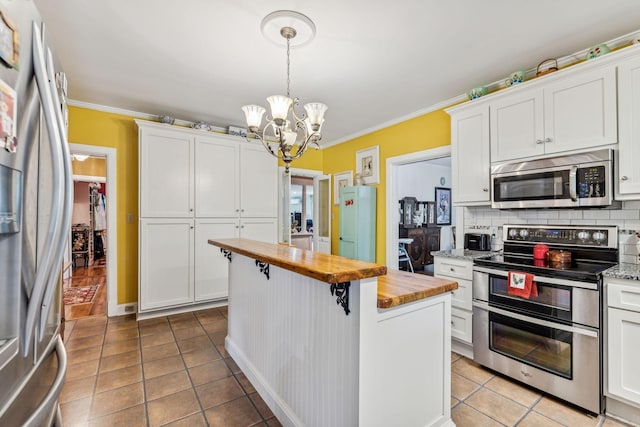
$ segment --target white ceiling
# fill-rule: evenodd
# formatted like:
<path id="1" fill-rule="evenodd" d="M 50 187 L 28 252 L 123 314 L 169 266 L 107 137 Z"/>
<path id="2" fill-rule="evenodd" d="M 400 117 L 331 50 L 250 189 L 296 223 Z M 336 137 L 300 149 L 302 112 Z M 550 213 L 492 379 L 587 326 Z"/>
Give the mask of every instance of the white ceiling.
<path id="1" fill-rule="evenodd" d="M 640 5 L 637 0 L 541 0 L 519 3 L 509 0 L 400 0 L 395 2 L 376 0 L 225 0 L 100 0 L 34 0 L 46 23 L 48 32 L 68 76 L 70 99 L 78 101 L 157 115 L 167 114 L 183 120 L 202 121 L 218 126 L 245 125 L 240 106 L 255 103 L 266 105 L 265 97 L 286 91 L 286 52 L 263 38 L 259 26 L 264 17 L 275 10 L 288 9 L 303 13 L 315 21 L 317 37 L 308 45 L 292 51 L 291 93 L 305 102 L 320 101 L 329 105 L 323 130 L 325 143 L 337 142 L 409 116 L 464 93 L 470 88 L 502 79 L 515 70 L 532 69 L 544 58 L 565 56 L 597 44 L 640 29 Z"/>

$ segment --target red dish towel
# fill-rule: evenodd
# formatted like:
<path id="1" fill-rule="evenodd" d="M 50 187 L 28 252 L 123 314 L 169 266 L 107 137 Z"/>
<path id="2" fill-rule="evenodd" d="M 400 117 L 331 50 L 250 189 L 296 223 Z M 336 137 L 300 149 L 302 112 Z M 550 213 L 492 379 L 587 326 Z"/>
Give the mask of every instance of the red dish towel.
<path id="1" fill-rule="evenodd" d="M 519 296 L 527 299 L 532 296 L 537 297 L 538 293 L 536 284 L 533 280 L 533 274 L 521 272 L 510 271 L 508 274 L 508 294 L 514 296 Z"/>

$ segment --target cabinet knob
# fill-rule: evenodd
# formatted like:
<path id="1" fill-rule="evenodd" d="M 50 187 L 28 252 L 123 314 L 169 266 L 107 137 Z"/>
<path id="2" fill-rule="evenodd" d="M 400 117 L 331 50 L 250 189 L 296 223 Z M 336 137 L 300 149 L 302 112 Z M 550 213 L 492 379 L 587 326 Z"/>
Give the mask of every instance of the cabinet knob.
<path id="1" fill-rule="evenodd" d="M 543 144 L 545 141 L 541 139 L 539 139 L 534 142 L 537 144 Z"/>
<path id="2" fill-rule="evenodd" d="M 240 226 L 236 225 L 235 228 L 238 229 L 239 227 Z"/>
<path id="3" fill-rule="evenodd" d="M 242 225 L 241 228 L 244 229 L 245 227 L 246 226 Z"/>
<path id="4" fill-rule="evenodd" d="M 452 272 L 455 272 L 455 269 L 454 268 L 450 268 L 451 273 Z"/>
<path id="5" fill-rule="evenodd" d="M 338 237 L 340 238 L 338 239 L 342 241 L 344 239 L 342 237 Z"/>
<path id="6" fill-rule="evenodd" d="M 189 212 L 193 212 L 194 209 L 192 208 L 188 209 L 191 211 Z"/>
<path id="7" fill-rule="evenodd" d="M 483 188 L 482 192 L 483 190 L 483 192 L 487 192 L 490 190 L 487 188 Z"/>
<path id="8" fill-rule="evenodd" d="M 627 176 L 623 176 L 619 179 L 622 181 L 627 181 L 629 178 Z"/>
<path id="9" fill-rule="evenodd" d="M 239 209 L 235 209 L 235 212 L 239 212 Z"/>
<path id="10" fill-rule="evenodd" d="M 190 229 L 194 229 L 194 226 L 190 226 Z"/>
<path id="11" fill-rule="evenodd" d="M 241 212 L 244 212 L 246 210 L 242 209 L 241 208 Z"/>
<path id="12" fill-rule="evenodd" d="M 544 139 L 545 144 L 546 143 L 548 143 L 552 142 L 552 139 L 548 137 Z"/>

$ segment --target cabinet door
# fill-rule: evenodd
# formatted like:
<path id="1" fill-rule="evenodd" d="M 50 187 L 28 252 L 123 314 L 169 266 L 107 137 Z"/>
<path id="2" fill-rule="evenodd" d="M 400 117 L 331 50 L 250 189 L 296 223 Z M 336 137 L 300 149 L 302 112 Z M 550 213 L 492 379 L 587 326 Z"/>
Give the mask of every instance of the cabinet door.
<path id="1" fill-rule="evenodd" d="M 454 204 L 480 203 L 490 204 L 490 150 L 489 127 L 489 107 L 485 106 L 465 111 L 455 115 L 451 118 L 452 162 L 453 200 Z"/>
<path id="2" fill-rule="evenodd" d="M 193 220 L 185 219 L 145 219 L 140 221 L 140 235 L 139 262 L 140 270 L 139 297 L 140 310 L 156 309 L 193 303 L 193 273 L 194 259 L 193 239 L 194 235 Z"/>
<path id="3" fill-rule="evenodd" d="M 255 240 L 271 243 L 278 243 L 278 237 L 277 218 L 243 218 L 240 222 L 240 237 Z"/>
<path id="4" fill-rule="evenodd" d="M 621 397 L 640 405 L 640 375 L 637 374 L 640 357 L 640 312 L 635 312 L 608 307 L 608 314 L 608 390 L 609 394 Z"/>
<path id="5" fill-rule="evenodd" d="M 518 92 L 503 98 L 491 104 L 490 109 L 491 162 L 497 162 L 540 155 L 544 154 L 543 92 L 539 89 Z"/>
<path id="6" fill-rule="evenodd" d="M 425 244 L 425 252 L 423 261 L 425 265 L 432 264 L 434 263 L 434 258 L 431 252 L 438 251 L 440 250 L 441 229 L 438 227 L 436 228 L 425 228 L 425 235 L 426 239 Z"/>
<path id="7" fill-rule="evenodd" d="M 228 297 L 228 260 L 224 257 L 219 248 L 208 243 L 209 239 L 237 238 L 239 234 L 239 228 L 238 219 L 217 219 L 195 220 L 195 264 L 194 289 L 195 301 L 201 301 Z"/>
<path id="8" fill-rule="evenodd" d="M 640 115 L 640 59 L 636 58 L 620 63 L 618 69 L 619 143 L 619 149 L 617 153 L 618 178 L 616 190 L 619 195 L 640 195 L 640 120 L 637 119 Z"/>
<path id="9" fill-rule="evenodd" d="M 140 217 L 191 217 L 193 213 L 193 138 L 180 132 L 151 129 L 141 129 L 139 147 L 139 185 Z"/>
<path id="10" fill-rule="evenodd" d="M 239 146 L 237 142 L 233 142 L 214 137 L 198 137 L 195 141 L 195 212 L 197 217 L 238 217 L 240 205 L 239 196 Z"/>
<path id="11" fill-rule="evenodd" d="M 584 73 L 577 73 L 569 77 L 561 79 L 545 87 L 544 91 L 545 139 L 545 153 L 556 153 L 617 143 L 617 124 L 616 83 L 615 67 L 611 66 Z"/>
<path id="12" fill-rule="evenodd" d="M 357 231 L 358 227 L 357 220 L 357 204 L 354 202 L 357 197 L 357 193 L 355 187 L 345 187 L 340 189 L 339 200 L 340 198 L 339 217 L 339 255 L 345 257 L 353 259 L 357 259 L 358 254 L 357 249 Z"/>
<path id="13" fill-rule="evenodd" d="M 240 204 L 241 216 L 246 217 L 278 217 L 278 174 L 277 159 L 268 153 L 262 145 L 250 143 L 245 143 L 241 145 L 241 156 L 240 165 L 241 169 L 240 178 Z"/>

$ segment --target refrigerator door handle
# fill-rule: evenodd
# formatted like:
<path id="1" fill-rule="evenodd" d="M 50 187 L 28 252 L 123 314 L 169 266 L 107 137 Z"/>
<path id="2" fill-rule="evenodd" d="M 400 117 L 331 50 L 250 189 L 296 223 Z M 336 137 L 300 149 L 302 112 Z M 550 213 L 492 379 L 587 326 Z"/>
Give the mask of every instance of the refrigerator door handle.
<path id="1" fill-rule="evenodd" d="M 51 220 L 46 241 L 53 242 L 60 238 L 61 228 L 61 205 L 63 201 L 62 185 L 61 178 L 62 158 L 60 134 L 56 126 L 55 117 L 52 116 L 54 106 L 49 89 L 43 48 L 38 24 L 33 22 L 33 58 L 36 81 L 40 95 L 51 147 L 53 176 L 53 190 Z M 24 339 L 22 343 L 22 352 L 25 358 L 28 354 L 31 342 L 33 337 L 37 319 L 46 289 L 48 274 L 54 261 L 54 244 L 50 244 L 45 247 L 41 263 L 36 273 L 35 282 L 29 300 L 24 332 Z"/>
<path id="2" fill-rule="evenodd" d="M 42 341 L 45 335 L 48 311 L 54 294 L 57 288 L 58 272 L 63 260 L 67 239 L 63 237 L 64 230 L 70 230 L 73 205 L 73 185 L 71 156 L 66 135 L 64 123 L 61 110 L 56 107 L 60 105 L 55 83 L 53 59 L 50 51 L 48 48 L 46 62 L 48 72 L 49 88 L 53 102 L 54 107 L 53 116 L 55 117 L 56 125 L 60 138 L 60 144 L 59 148 L 62 153 L 63 167 L 60 171 L 62 177 L 63 189 L 63 205 L 60 237 L 53 243 L 54 247 L 54 255 L 53 262 L 49 269 L 47 285 L 41 308 L 39 335 L 38 340 Z"/>
<path id="3" fill-rule="evenodd" d="M 58 369 L 55 380 L 53 382 L 48 392 L 38 407 L 24 424 L 23 427 L 34 427 L 42 425 L 44 420 L 49 416 L 49 422 L 45 425 L 49 425 L 52 416 L 56 415 L 58 408 L 55 413 L 53 410 L 64 384 L 64 381 L 67 368 L 67 354 L 61 337 L 58 336 L 54 350 L 58 360 Z"/>

